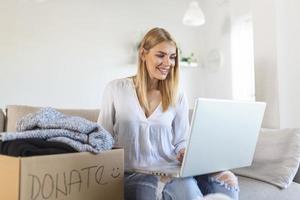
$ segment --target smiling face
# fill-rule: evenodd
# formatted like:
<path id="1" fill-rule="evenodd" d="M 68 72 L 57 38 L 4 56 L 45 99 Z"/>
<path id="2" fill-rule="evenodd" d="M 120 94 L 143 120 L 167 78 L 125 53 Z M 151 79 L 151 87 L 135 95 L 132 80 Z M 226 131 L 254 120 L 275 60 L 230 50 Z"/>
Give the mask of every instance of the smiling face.
<path id="1" fill-rule="evenodd" d="M 153 79 L 160 80 L 165 80 L 167 76 L 174 66 L 175 66 L 176 62 L 176 45 L 171 42 L 169 42 L 165 41 L 158 44 L 149 50 L 144 50 L 143 55 L 144 62 L 146 63 L 146 66 L 150 79 L 155 80 Z"/>

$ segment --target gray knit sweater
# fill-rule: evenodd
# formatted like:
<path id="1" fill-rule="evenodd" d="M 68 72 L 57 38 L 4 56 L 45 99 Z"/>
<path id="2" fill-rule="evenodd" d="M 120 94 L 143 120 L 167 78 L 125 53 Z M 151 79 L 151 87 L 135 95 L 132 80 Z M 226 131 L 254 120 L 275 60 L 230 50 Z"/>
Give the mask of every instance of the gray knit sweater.
<path id="1" fill-rule="evenodd" d="M 74 116 L 68 116 L 49 107 L 43 108 L 39 111 L 35 113 L 29 114 L 22 118 L 17 124 L 17 132 L 9 132 L 1 133 L 0 138 L 3 141 L 8 141 L 18 139 L 34 138 L 38 138 L 45 139 L 49 141 L 57 141 L 65 143 L 71 146 L 75 149 L 81 152 L 86 151 L 97 153 L 107 150 L 111 149 L 114 143 L 114 141 L 110 133 L 109 133 L 101 126 L 96 123 L 90 121 L 80 117 Z"/>

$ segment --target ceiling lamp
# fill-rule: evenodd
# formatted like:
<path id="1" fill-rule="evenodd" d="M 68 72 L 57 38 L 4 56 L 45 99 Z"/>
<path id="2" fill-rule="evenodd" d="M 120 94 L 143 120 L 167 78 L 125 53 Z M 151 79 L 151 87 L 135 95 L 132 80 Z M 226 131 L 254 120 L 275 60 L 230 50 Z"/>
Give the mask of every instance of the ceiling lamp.
<path id="1" fill-rule="evenodd" d="M 183 24 L 189 26 L 200 26 L 204 24 L 205 22 L 205 18 L 203 12 L 199 6 L 197 1 L 192 1 L 189 5 L 189 6 L 183 18 Z"/>

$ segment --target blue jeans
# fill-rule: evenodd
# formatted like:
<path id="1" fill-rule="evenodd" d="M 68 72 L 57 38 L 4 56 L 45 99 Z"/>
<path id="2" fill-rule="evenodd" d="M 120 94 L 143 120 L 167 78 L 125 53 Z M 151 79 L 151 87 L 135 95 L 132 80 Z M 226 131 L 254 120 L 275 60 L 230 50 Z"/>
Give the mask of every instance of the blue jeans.
<path id="1" fill-rule="evenodd" d="M 194 200 L 201 199 L 205 195 L 211 193 L 222 193 L 227 195 L 233 199 L 238 200 L 238 188 L 230 188 L 225 184 L 216 180 L 212 179 L 207 175 L 203 176 L 192 177 L 182 178 L 173 178 L 166 183 L 160 194 L 163 200 Z M 136 173 L 125 173 L 125 200 L 157 200 L 159 184 L 160 177 L 152 175 L 148 175 Z"/>
<path id="2" fill-rule="evenodd" d="M 219 181 L 212 176 L 210 175 L 202 175 L 200 176 L 196 176 L 194 177 L 197 181 L 198 186 L 201 191 L 202 194 L 205 195 L 213 193 L 220 193 L 224 194 L 228 196 L 234 200 L 238 200 L 239 198 L 239 190 L 238 186 L 236 187 L 232 187 L 222 181 Z"/>

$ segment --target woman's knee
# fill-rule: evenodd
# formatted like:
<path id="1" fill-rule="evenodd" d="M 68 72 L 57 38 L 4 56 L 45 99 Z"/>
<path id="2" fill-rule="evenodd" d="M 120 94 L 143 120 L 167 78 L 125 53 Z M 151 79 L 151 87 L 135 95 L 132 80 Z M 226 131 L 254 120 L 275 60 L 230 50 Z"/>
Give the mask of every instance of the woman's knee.
<path id="1" fill-rule="evenodd" d="M 221 193 L 225 194 L 235 200 L 239 199 L 239 190 L 238 181 L 237 177 L 231 172 L 229 171 L 225 171 L 223 172 L 217 173 L 210 176 L 209 179 L 210 185 L 212 186 L 214 194 L 215 193 Z"/>
<path id="2" fill-rule="evenodd" d="M 224 183 L 230 187 L 236 188 L 237 186 L 238 188 L 238 180 L 236 176 L 230 171 L 222 171 L 224 172 L 220 172 L 213 175 L 211 177 L 214 181 Z"/>
<path id="3" fill-rule="evenodd" d="M 156 193 L 157 181 L 158 181 L 157 177 L 149 175 L 137 174 L 131 174 L 129 175 L 125 175 L 125 189 L 124 193 L 125 196 L 125 200 L 151 200 L 156 198 L 155 193 Z"/>
<path id="4" fill-rule="evenodd" d="M 176 178 L 178 179 L 174 179 L 168 183 L 167 184 L 163 192 L 164 199 L 170 199 L 174 200 L 181 199 L 199 199 L 203 196 L 197 185 L 197 183 L 195 179 L 191 178 Z"/>

